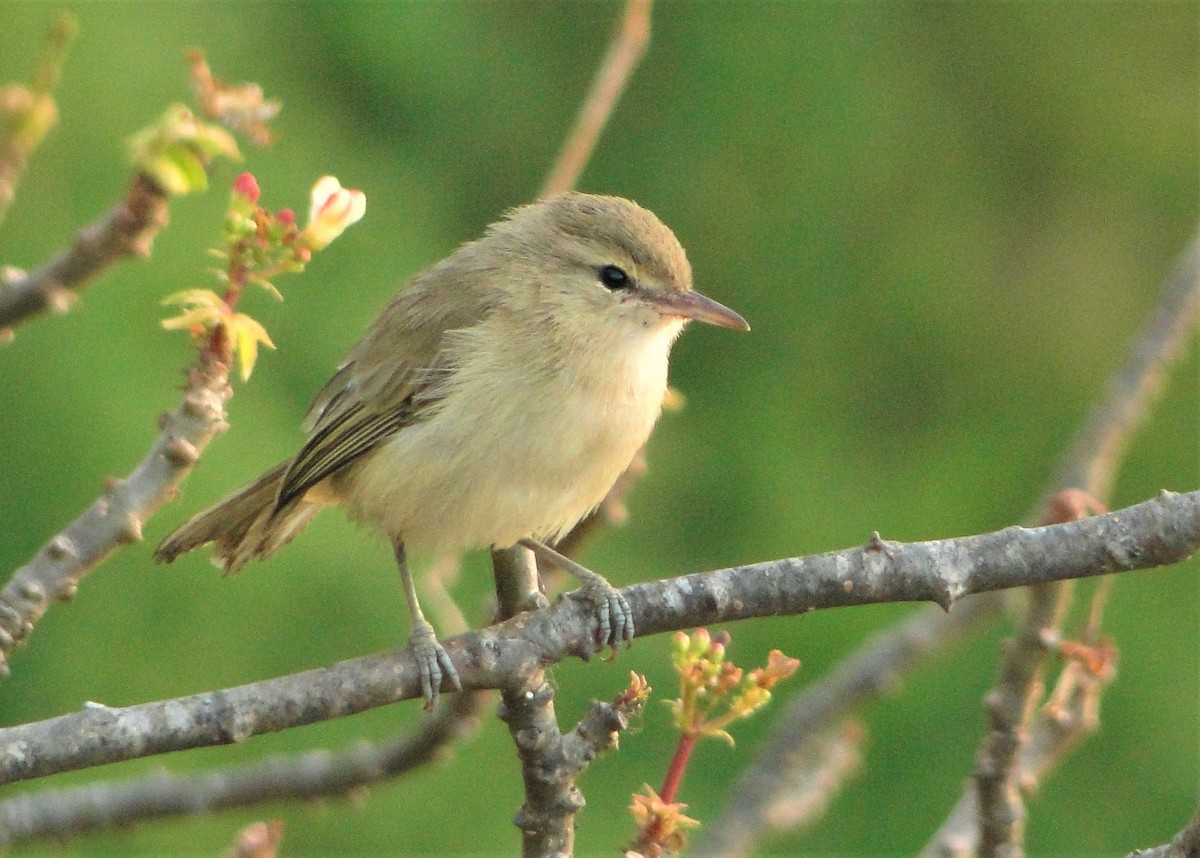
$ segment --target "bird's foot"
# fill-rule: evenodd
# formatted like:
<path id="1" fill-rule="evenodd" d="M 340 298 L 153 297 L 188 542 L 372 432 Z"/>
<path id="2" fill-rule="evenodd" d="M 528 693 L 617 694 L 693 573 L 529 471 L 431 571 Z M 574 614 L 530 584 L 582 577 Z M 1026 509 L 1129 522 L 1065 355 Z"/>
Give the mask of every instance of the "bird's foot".
<path id="1" fill-rule="evenodd" d="M 567 595 L 588 602 L 595 606 L 600 625 L 598 638 L 599 650 L 610 647 L 615 651 L 620 643 L 630 643 L 634 636 L 633 614 L 625 597 L 603 577 L 540 542 L 531 540 L 521 540 L 520 544 L 530 549 L 540 558 L 556 565 L 573 575 L 582 583 L 580 589 Z"/>
<path id="2" fill-rule="evenodd" d="M 420 674 L 422 695 L 425 701 L 424 707 L 426 711 L 432 710 L 444 679 L 448 679 L 457 691 L 462 691 L 461 682 L 457 671 L 444 648 L 438 640 L 431 624 L 422 620 L 415 622 L 408 644 L 416 660 Z"/>
<path id="3" fill-rule="evenodd" d="M 634 637 L 634 628 L 632 611 L 625 597 L 605 579 L 593 572 L 594 579 L 585 580 L 579 590 L 568 595 L 574 598 L 588 602 L 595 607 L 599 620 L 598 649 L 602 650 L 606 647 L 611 647 L 615 652 L 621 642 L 628 645 Z"/>

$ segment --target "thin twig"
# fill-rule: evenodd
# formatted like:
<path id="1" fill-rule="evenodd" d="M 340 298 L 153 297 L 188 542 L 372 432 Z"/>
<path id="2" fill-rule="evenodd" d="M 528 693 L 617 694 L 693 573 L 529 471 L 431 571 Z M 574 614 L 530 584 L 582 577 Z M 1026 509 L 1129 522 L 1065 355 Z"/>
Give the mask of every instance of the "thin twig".
<path id="1" fill-rule="evenodd" d="M 138 172 L 134 177 L 124 199 L 95 223 L 79 231 L 71 245 L 45 266 L 29 273 L 10 273 L 0 277 L 0 329 L 10 328 L 47 308 L 65 312 L 75 298 L 76 292 L 113 263 L 129 256 L 143 257 L 149 254 L 154 238 L 168 222 L 168 195 L 147 176 Z"/>
<path id="2" fill-rule="evenodd" d="M 14 574 L 0 593 L 0 676 L 8 673 L 7 659 L 15 647 L 24 641 L 52 603 L 71 599 L 80 580 L 119 547 L 141 540 L 143 523 L 162 504 L 171 499 L 209 441 L 226 428 L 224 404 L 230 393 L 226 366 L 205 351 L 189 374 L 185 395 L 176 410 L 160 418 L 161 431 L 147 455 L 125 480 L 109 480 L 100 497 Z"/>
<path id="3" fill-rule="evenodd" d="M 573 188 L 591 156 L 600 135 L 631 76 L 647 49 L 650 37 L 652 0 L 627 0 L 624 15 L 580 112 L 573 131 L 565 142 L 541 192 L 542 198 Z"/>
<path id="4" fill-rule="evenodd" d="M 1032 589 L 1026 617 L 1006 650 L 996 688 L 989 695 L 990 729 L 977 754 L 977 787 L 974 783 L 925 851 L 925 855 L 956 855 L 964 842 L 980 845 L 983 854 L 1020 855 L 1021 829 L 1020 763 L 1022 733 L 1028 731 L 1027 720 L 1033 709 L 1045 655 L 1044 641 L 1058 637 L 1056 618 L 1063 615 L 1071 592 L 1069 586 L 1059 584 Z M 1136 428 L 1141 424 L 1160 391 L 1168 367 L 1181 352 L 1194 327 L 1200 306 L 1200 231 L 1198 231 L 1163 285 L 1161 297 L 1121 368 L 1069 447 L 1041 507 L 1052 508 L 1056 493 L 1078 488 L 1091 497 L 1106 497 L 1119 462 Z M 980 810 L 973 819 L 960 809 L 967 806 Z M 983 790 L 983 802 L 973 793 L 977 788 Z"/>
<path id="5" fill-rule="evenodd" d="M 1040 709 L 1037 716 L 1028 727 L 1026 737 L 1020 746 L 1012 768 L 1016 780 L 1023 791 L 1031 791 L 1085 738 L 1099 728 L 1099 701 L 1103 688 L 1112 677 L 1112 672 L 1095 674 L 1085 670 L 1064 671 L 1051 702 Z M 920 854 L 922 858 L 973 858 L 980 853 L 980 820 L 979 791 L 967 788 L 941 827 Z"/>

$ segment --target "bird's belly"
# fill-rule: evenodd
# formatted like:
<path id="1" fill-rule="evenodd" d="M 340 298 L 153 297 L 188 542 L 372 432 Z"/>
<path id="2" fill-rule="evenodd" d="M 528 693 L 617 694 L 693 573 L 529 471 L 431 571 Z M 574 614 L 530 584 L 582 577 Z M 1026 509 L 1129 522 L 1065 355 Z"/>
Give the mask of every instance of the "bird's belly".
<path id="1" fill-rule="evenodd" d="M 373 525 L 393 539 L 402 539 L 410 549 L 441 554 L 488 546 L 506 547 L 525 537 L 551 539 L 562 534 L 598 505 L 648 437 L 658 415 L 666 379 L 662 385 L 636 391 L 606 408 L 598 407 L 595 398 L 580 390 L 568 390 L 560 397 L 520 411 L 499 400 L 480 410 L 479 403 L 447 401 L 429 420 L 406 428 L 363 459 L 352 479 L 345 480 L 345 501 L 351 518 Z"/>

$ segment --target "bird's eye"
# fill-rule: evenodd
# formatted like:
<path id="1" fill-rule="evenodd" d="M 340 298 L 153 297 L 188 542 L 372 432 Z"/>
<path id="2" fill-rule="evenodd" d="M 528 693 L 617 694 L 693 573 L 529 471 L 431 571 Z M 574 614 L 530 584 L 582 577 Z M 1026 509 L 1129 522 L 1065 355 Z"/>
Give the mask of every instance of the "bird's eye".
<path id="1" fill-rule="evenodd" d="M 606 287 L 613 290 L 629 288 L 633 285 L 633 279 L 621 268 L 614 265 L 605 265 L 600 268 L 598 272 L 600 282 Z"/>

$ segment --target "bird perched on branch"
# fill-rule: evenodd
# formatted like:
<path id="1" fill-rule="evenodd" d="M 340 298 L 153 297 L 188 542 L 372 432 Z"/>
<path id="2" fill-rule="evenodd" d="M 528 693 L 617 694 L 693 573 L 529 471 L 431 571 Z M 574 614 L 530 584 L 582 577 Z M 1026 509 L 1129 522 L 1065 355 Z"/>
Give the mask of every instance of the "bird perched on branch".
<path id="1" fill-rule="evenodd" d="M 216 563 L 234 573 L 255 557 L 264 559 L 293 537 L 326 505 L 342 505 L 351 519 L 371 526 L 391 540 L 414 625 L 409 642 L 419 664 L 426 705 L 431 705 L 444 681 L 460 689 L 457 671 L 421 610 L 407 563 L 407 550 L 443 554 L 476 548 L 524 545 L 574 572 L 601 615 L 602 646 L 633 638 L 630 608 L 605 579 L 559 556 L 544 544 L 560 537 L 597 506 L 646 441 L 659 415 L 666 390 L 669 350 L 688 319 L 747 331 L 743 317 L 692 289 L 691 267 L 676 236 L 653 214 L 629 200 L 568 192 L 514 210 L 473 241 L 418 275 L 379 316 L 315 399 L 307 418 L 308 440 L 294 457 L 267 471 L 253 483 L 186 522 L 158 547 L 156 558 L 166 561 L 211 542 Z"/>

